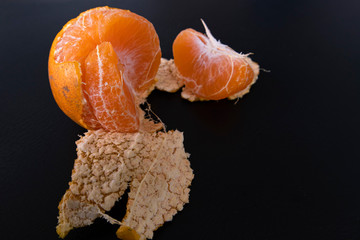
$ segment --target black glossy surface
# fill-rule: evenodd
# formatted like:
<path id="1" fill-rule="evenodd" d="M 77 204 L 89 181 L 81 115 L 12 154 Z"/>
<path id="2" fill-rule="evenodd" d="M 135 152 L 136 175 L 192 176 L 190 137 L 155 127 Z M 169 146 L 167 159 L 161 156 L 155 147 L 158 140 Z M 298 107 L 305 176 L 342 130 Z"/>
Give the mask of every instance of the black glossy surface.
<path id="1" fill-rule="evenodd" d="M 48 52 L 55 35 L 67 21 L 86 9 L 103 5 L 128 9 L 145 17 L 153 23 L 159 35 L 164 58 L 171 58 L 171 43 L 182 29 L 190 27 L 203 32 L 200 17 L 206 21 L 214 36 L 238 51 L 256 53 L 251 57 L 271 73 L 263 72 L 249 94 L 236 104 L 232 101 L 204 102 L 189 103 L 176 94 L 153 92 L 149 98 L 152 108 L 167 125 L 168 129 L 178 129 L 185 132 L 185 148 L 191 155 L 191 165 L 195 173 L 189 204 L 175 217 L 173 222 L 167 223 L 155 233 L 154 239 L 249 239 L 287 239 L 360 239 L 360 156 L 359 152 L 360 92 L 359 61 L 360 51 L 360 5 L 358 1 L 225 1 L 184 1 L 156 1 L 32 0 L 1 0 L 0 5 L 0 94 L 1 98 L 0 137 L 0 239 L 56 239 L 57 205 L 67 187 L 76 153 L 74 141 L 85 131 L 76 125 L 61 112 L 54 101 L 48 84 L 47 67 Z M 115 239 L 116 228 L 99 219 L 93 226 L 72 231 L 66 239 Z M 112 214 L 121 219 L 121 205 Z"/>

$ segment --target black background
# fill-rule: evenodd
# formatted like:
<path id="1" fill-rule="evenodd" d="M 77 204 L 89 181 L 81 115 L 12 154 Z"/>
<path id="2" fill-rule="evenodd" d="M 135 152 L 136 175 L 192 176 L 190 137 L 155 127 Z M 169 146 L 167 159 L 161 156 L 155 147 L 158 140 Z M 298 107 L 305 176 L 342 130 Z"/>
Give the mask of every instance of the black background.
<path id="1" fill-rule="evenodd" d="M 167 125 L 167 129 L 178 129 L 185 132 L 185 148 L 191 155 L 190 161 L 195 174 L 190 196 L 190 203 L 168 223 L 155 232 L 154 239 L 244 239 L 248 240 L 259 239 L 360 239 L 360 156 L 359 152 L 360 94 L 359 60 L 360 52 L 360 3 L 356 1 L 256 1 L 168 0 L 118 1 L 22 0 L 12 1 L 0 0 L 0 110 L 0 219 L 1 239 L 56 239 L 57 205 L 68 186 L 76 153 L 74 142 L 84 131 L 61 112 L 53 99 L 48 82 L 47 63 L 50 46 L 56 34 L 67 21 L 89 8 L 106 5 L 130 10 L 145 17 L 153 23 L 160 38 L 163 57 L 172 58 L 172 42 L 181 30 L 190 27 L 203 32 L 200 19 L 204 19 L 215 37 L 240 52 L 254 52 L 253 59 L 270 72 L 261 72 L 258 82 L 252 87 L 251 92 L 238 102 L 224 100 L 220 101 L 190 103 L 180 97 L 179 93 L 173 94 L 155 91 L 148 98 L 153 110 Z M 117 228 L 100 219 L 89 227 L 73 230 L 65 239 L 116 239 L 115 232 Z M 120 202 L 110 214 L 121 220 L 124 204 Z"/>

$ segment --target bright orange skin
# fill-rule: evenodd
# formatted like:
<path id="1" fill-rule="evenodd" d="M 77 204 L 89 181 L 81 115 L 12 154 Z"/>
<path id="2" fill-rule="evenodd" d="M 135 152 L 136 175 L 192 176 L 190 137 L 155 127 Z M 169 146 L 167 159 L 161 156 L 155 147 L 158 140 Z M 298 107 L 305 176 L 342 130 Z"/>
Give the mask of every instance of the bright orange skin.
<path id="1" fill-rule="evenodd" d="M 81 13 L 76 19 L 70 20 L 56 36 L 51 48 L 49 58 L 49 76 L 51 88 L 56 102 L 66 115 L 80 125 L 88 129 L 96 129 L 103 128 L 111 131 L 130 132 L 138 131 L 139 125 L 138 114 L 133 112 L 138 112 L 137 101 L 147 95 L 156 82 L 155 76 L 160 63 L 161 55 L 158 36 L 152 24 L 144 18 L 130 11 L 106 7 L 99 7 Z M 106 96 L 103 108 L 108 108 L 108 114 L 96 112 L 101 110 L 99 98 L 93 97 L 100 88 L 95 83 L 99 84 L 101 78 L 108 84 L 120 84 L 124 87 L 115 91 L 104 90 Z M 106 64 L 94 71 L 97 57 Z M 104 47 L 108 50 L 100 51 L 102 55 L 98 56 L 93 52 L 100 46 Z M 108 64 L 124 64 L 123 69 L 104 66 Z M 126 118 L 118 116 L 112 116 L 116 113 L 122 115 L 132 115 L 137 117 Z M 94 65 L 87 74 L 86 59 L 88 59 L 89 66 Z M 109 48 L 113 49 L 113 58 L 104 55 L 110 52 Z M 86 84 L 92 87 L 92 91 L 83 89 Z M 117 101 L 123 102 L 111 104 L 105 101 Z M 100 45 L 105 42 L 109 43 L 111 47 Z M 100 78 L 100 72 L 106 72 L 106 74 Z"/>
<path id="2" fill-rule="evenodd" d="M 87 111 L 90 107 L 89 103 L 84 103 L 82 89 L 82 75 L 80 65 L 80 63 L 75 61 L 71 62 L 57 63 L 54 58 L 54 53 L 58 42 L 67 26 L 71 25 L 73 20 L 70 20 L 57 35 L 54 40 L 51 49 L 48 63 L 49 79 L 50 84 L 53 95 L 60 109 L 71 119 L 81 126 L 87 129 L 99 129 L 101 126 L 93 115 L 91 111 Z M 87 117 L 84 116 L 86 113 Z"/>
<path id="3" fill-rule="evenodd" d="M 173 49 L 174 61 L 178 71 L 187 88 L 200 99 L 209 100 L 220 100 L 231 96 L 245 89 L 254 80 L 255 74 L 250 64 L 251 60 L 245 56 L 237 53 L 229 47 L 217 43 L 211 44 L 208 37 L 203 34 L 192 29 L 186 29 L 179 33 L 173 44 Z"/>

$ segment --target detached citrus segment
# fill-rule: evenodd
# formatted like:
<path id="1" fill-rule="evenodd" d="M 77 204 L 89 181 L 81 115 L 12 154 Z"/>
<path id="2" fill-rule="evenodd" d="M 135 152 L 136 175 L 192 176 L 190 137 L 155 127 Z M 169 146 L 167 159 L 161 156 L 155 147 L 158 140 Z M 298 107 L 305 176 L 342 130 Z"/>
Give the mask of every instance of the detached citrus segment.
<path id="1" fill-rule="evenodd" d="M 185 91 L 189 91 L 199 99 L 210 100 L 217 100 L 227 98 L 245 89 L 257 79 L 258 71 L 258 65 L 252 61 L 248 56 L 236 52 L 227 46 L 215 40 L 203 21 L 207 36 L 192 29 L 183 30 L 176 38 L 173 44 L 174 61 L 180 77 L 185 82 Z"/>
<path id="2" fill-rule="evenodd" d="M 144 18 L 130 11 L 106 7 L 100 7 L 83 12 L 76 18 L 69 21 L 57 35 L 52 45 L 49 57 L 49 76 L 54 96 L 61 109 L 73 120 L 87 129 L 96 129 L 103 128 L 114 131 L 137 131 L 140 119 L 131 120 L 123 115 L 138 117 L 137 114 L 133 115 L 135 107 L 128 104 L 134 102 L 138 103 L 143 102 L 145 97 L 150 93 L 156 84 L 155 76 L 160 63 L 161 53 L 158 36 L 152 24 Z M 125 101 L 115 104 L 106 105 L 110 114 L 119 113 L 121 108 L 127 109 L 121 112 L 122 116 L 106 116 L 100 112 L 96 113 L 92 106 L 99 108 L 93 101 L 100 94 L 95 91 L 84 91 L 84 83 L 89 83 L 89 74 L 85 75 L 86 69 L 85 61 L 91 53 L 96 52 L 95 48 L 106 42 L 112 45 L 114 56 L 123 66 L 121 73 L 121 78 L 115 74 L 116 78 L 112 80 L 108 78 L 108 83 L 121 83 L 125 92 L 109 90 L 104 94 L 110 94 L 107 99 Z M 69 100 L 62 92 L 65 84 L 75 86 L 70 90 L 73 99 Z M 117 119 L 115 123 L 108 124 L 111 118 Z M 100 84 L 100 77 L 95 82 Z M 122 96 L 116 96 L 112 94 L 119 94 Z M 89 60 L 90 64 L 95 61 Z M 96 87 L 99 91 L 101 86 Z M 70 73 L 75 75 L 70 77 Z"/>
<path id="3" fill-rule="evenodd" d="M 130 91 L 123 77 L 124 67 L 120 62 L 110 42 L 104 42 L 96 47 L 88 56 L 85 61 L 85 67 L 84 90 L 94 111 L 96 117 L 104 129 L 122 132 L 136 132 L 139 128 L 139 120 L 137 108 L 135 104 L 135 100 L 131 90 Z"/>

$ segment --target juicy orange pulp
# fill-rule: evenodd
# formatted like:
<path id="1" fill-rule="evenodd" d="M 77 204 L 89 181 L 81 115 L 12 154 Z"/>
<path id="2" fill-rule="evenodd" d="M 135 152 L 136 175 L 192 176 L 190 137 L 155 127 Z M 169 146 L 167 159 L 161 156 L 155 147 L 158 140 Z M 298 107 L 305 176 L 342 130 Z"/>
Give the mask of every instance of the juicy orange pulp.
<path id="1" fill-rule="evenodd" d="M 139 109 L 138 104 L 151 90 L 155 84 L 155 76 L 160 63 L 161 55 L 158 36 L 152 24 L 144 18 L 130 11 L 106 7 L 100 7 L 83 12 L 76 18 L 69 21 L 57 35 L 51 47 L 49 59 L 49 76 L 51 88 L 56 101 L 65 114 L 80 125 L 88 129 L 96 129 L 101 128 L 123 132 L 133 132 L 139 130 Z"/>
<path id="2" fill-rule="evenodd" d="M 245 55 L 237 53 L 226 45 L 222 44 L 213 37 L 203 21 L 207 36 L 192 29 L 186 29 L 179 33 L 173 44 L 173 49 L 174 61 L 181 78 L 185 84 L 185 88 L 191 91 L 191 93 L 201 99 L 208 100 L 217 100 L 229 97 L 247 88 L 257 77 L 257 72 L 254 68 L 255 63 Z"/>
<path id="3" fill-rule="evenodd" d="M 130 88 L 124 80 L 124 66 L 120 63 L 111 43 L 107 42 L 103 42 L 92 51 L 85 60 L 85 74 L 84 79 L 86 79 L 83 89 L 92 105 L 94 111 L 93 112 L 98 121 L 108 130 L 112 130 L 126 132 L 133 132 L 138 130 L 139 126 L 139 118 L 133 93 L 129 88 Z"/>

